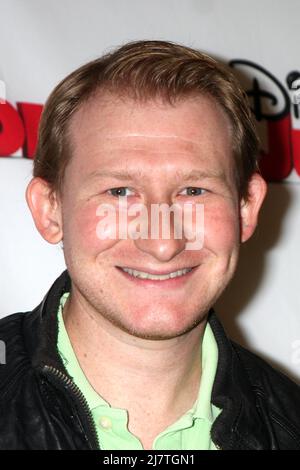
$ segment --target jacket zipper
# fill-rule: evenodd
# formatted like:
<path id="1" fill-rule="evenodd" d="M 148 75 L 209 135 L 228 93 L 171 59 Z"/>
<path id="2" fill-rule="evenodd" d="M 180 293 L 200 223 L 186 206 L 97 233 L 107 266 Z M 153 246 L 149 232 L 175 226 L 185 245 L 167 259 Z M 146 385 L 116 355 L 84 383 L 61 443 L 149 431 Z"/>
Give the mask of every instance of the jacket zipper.
<path id="1" fill-rule="evenodd" d="M 92 450 L 100 450 L 100 445 L 95 425 L 91 411 L 89 407 L 86 399 L 81 391 L 77 385 L 75 384 L 73 380 L 59 370 L 52 366 L 48 365 L 44 365 L 42 369 L 45 374 L 49 377 L 53 377 L 55 381 L 59 383 L 69 390 L 72 394 L 82 410 L 83 414 L 86 419 L 89 437 L 88 442 Z"/>

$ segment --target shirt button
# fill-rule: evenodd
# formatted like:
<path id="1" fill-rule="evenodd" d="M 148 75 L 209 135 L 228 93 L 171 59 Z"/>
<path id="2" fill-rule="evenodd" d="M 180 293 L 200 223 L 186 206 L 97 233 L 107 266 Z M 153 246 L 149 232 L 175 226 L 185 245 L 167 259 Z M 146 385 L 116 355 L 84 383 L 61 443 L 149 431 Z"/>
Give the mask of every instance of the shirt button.
<path id="1" fill-rule="evenodd" d="M 101 417 L 99 420 L 100 426 L 105 429 L 108 430 L 112 428 L 112 424 L 111 420 L 107 417 Z"/>

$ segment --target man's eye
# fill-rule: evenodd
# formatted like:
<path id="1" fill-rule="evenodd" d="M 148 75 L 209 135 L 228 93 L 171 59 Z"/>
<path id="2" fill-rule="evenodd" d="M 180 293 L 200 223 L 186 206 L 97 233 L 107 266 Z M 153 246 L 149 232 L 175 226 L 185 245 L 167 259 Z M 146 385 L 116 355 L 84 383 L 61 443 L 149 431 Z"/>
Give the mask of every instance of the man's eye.
<path id="1" fill-rule="evenodd" d="M 206 191 L 205 189 L 196 187 L 189 187 L 187 188 L 186 188 L 182 191 L 186 191 L 186 195 L 189 196 L 196 196 L 203 195 Z"/>
<path id="2" fill-rule="evenodd" d="M 125 187 L 116 187 L 118 188 L 113 188 L 108 190 L 108 191 L 112 196 L 119 197 L 123 197 L 131 195 L 127 193 L 127 191 L 132 192 L 129 188 Z"/>

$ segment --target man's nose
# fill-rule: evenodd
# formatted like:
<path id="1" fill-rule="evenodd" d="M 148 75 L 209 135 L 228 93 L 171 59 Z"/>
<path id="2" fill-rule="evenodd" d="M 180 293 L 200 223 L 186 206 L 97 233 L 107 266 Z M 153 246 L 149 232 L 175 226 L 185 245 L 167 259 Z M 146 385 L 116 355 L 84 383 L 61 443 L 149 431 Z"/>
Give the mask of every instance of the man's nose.
<path id="1" fill-rule="evenodd" d="M 172 259 L 182 251 L 184 250 L 185 246 L 185 241 L 183 240 L 169 239 L 171 240 L 159 239 L 155 240 L 147 239 L 139 239 L 134 241 L 139 250 L 151 255 L 159 261 L 166 262 Z"/>
<path id="2" fill-rule="evenodd" d="M 186 241 L 183 230 L 179 230 L 183 223 L 179 223 L 179 219 L 182 218 L 182 215 L 176 215 L 172 212 L 166 215 L 161 214 L 160 212 L 159 217 L 152 217 L 151 207 L 148 207 L 148 212 L 149 216 L 148 221 L 148 234 L 147 238 L 138 237 L 134 243 L 138 249 L 150 255 L 158 260 L 158 261 L 165 262 L 169 261 L 185 249 Z"/>

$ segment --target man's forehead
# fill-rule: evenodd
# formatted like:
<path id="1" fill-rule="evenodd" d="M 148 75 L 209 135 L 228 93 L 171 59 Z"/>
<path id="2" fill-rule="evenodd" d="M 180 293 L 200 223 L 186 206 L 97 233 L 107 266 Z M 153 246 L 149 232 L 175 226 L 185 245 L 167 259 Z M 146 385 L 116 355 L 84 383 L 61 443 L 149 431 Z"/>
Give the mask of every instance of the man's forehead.
<path id="1" fill-rule="evenodd" d="M 201 157 L 201 145 L 207 137 L 200 131 L 198 136 L 187 138 L 182 135 L 168 135 L 164 132 L 155 134 L 151 133 L 151 129 L 147 129 L 143 132 L 137 133 L 130 133 L 125 130 L 121 133 L 107 134 L 100 131 L 97 134 L 97 128 L 87 130 L 84 136 L 77 136 L 76 142 L 79 144 L 84 141 L 87 148 L 93 152 L 93 150 L 107 156 L 110 154 L 134 155 L 136 153 L 142 156 L 146 152 L 155 156 L 156 154 L 162 156 L 172 154 L 175 156 L 194 154 L 198 153 Z M 217 150 L 217 142 L 211 141 L 212 146 Z"/>
<path id="2" fill-rule="evenodd" d="M 163 106 L 149 103 L 137 108 L 132 113 L 127 110 L 127 103 L 123 101 L 116 101 L 116 108 L 106 101 L 106 105 L 102 107 L 102 97 L 99 102 L 91 104 L 74 116 L 69 129 L 69 141 L 73 155 L 95 157 L 109 159 L 110 155 L 126 155 L 130 158 L 133 151 L 137 155 L 147 152 L 155 157 L 174 154 L 174 158 L 181 155 L 192 156 L 197 154 L 201 158 L 210 154 L 231 153 L 231 136 L 227 123 L 219 113 L 219 109 L 214 108 L 209 112 L 210 103 L 206 103 L 205 112 L 199 113 L 196 104 L 183 102 L 183 106 L 178 108 L 167 105 Z M 131 101 L 128 106 L 133 106 Z"/>
<path id="3" fill-rule="evenodd" d="M 113 177 L 124 180 L 144 180 L 156 171 L 170 173 L 179 181 L 202 179 L 206 177 L 224 179 L 224 174 L 231 170 L 232 146 L 227 124 L 219 110 L 210 99 L 203 97 L 203 102 L 183 101 L 177 107 L 166 103 L 136 103 L 132 100 L 112 98 L 116 101 L 112 101 L 106 97 L 98 97 L 98 101 L 89 104 L 74 116 L 71 140 L 71 151 L 83 178 Z M 135 165 L 139 172 L 133 171 Z M 113 175 L 111 168 L 116 168 Z M 128 161 L 131 166 L 126 168 Z M 205 111 L 201 111 L 202 104 Z M 198 115 L 198 105 L 200 110 Z"/>
<path id="4" fill-rule="evenodd" d="M 192 133 L 191 124 L 194 119 L 195 130 L 201 121 L 201 126 L 208 126 L 210 120 L 219 120 L 224 127 L 228 127 L 229 120 L 225 113 L 220 106 L 213 98 L 207 95 L 199 95 L 192 97 L 184 97 L 172 103 L 156 99 L 150 99 L 141 102 L 132 98 L 116 96 L 110 93 L 97 94 L 81 105 L 77 111 L 72 117 L 69 124 L 69 129 L 77 130 L 88 132 L 91 127 L 95 128 L 100 132 L 105 129 L 105 138 L 121 138 L 124 134 L 117 130 L 122 128 L 128 137 L 141 137 L 146 136 L 153 139 L 162 137 L 177 138 L 181 135 L 179 131 L 183 128 L 184 132 L 182 139 L 193 141 L 194 137 Z M 166 124 L 168 120 L 172 127 L 168 134 L 162 132 L 161 121 Z M 188 117 L 189 121 L 189 134 L 187 127 L 183 124 Z M 179 129 L 175 129 L 177 121 L 179 124 Z M 147 129 L 151 120 L 151 130 Z M 182 116 L 183 123 L 179 123 Z M 113 120 L 113 129 L 110 128 Z M 175 115 L 177 120 L 172 119 Z"/>

